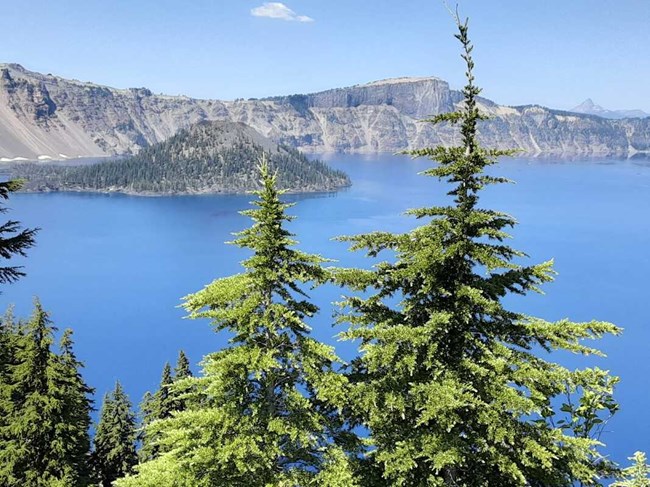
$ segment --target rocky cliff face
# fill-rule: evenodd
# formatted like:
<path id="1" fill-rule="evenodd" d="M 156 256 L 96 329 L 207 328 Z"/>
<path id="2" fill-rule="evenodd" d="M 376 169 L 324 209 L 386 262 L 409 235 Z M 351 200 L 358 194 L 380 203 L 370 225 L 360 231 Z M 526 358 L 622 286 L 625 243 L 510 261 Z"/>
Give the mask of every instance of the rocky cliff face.
<path id="1" fill-rule="evenodd" d="M 296 95 L 257 100 L 222 101 L 155 95 L 146 89 L 122 90 L 31 72 L 18 65 L 0 65 L 0 160 L 20 158 L 40 159 L 137 153 L 142 148 L 169 138 L 179 130 L 203 120 L 228 120 L 246 123 L 273 140 L 310 152 L 346 151 L 351 152 L 394 151 L 441 143 L 451 145 L 458 137 L 456 132 L 445 126 L 433 127 L 418 120 L 430 115 L 453 110 L 461 100 L 461 93 L 451 89 L 445 81 L 435 78 L 400 78 L 305 95 Z M 531 154 L 578 155 L 612 155 L 623 156 L 650 150 L 650 118 L 630 120 L 608 120 L 594 116 L 557 111 L 538 106 L 506 107 L 482 99 L 482 108 L 494 118 L 482 125 L 481 141 L 493 146 L 521 149 Z"/>

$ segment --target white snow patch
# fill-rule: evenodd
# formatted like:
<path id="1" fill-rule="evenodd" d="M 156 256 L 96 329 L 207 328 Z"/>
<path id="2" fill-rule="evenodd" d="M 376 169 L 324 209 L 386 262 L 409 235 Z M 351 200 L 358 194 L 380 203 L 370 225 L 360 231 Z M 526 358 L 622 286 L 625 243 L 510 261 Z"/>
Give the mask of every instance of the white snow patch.
<path id="1" fill-rule="evenodd" d="M 58 156 L 64 159 L 68 159 L 70 157 L 65 154 L 61 153 L 57 154 L 60 155 Z"/>
<path id="2" fill-rule="evenodd" d="M 24 157 L 17 157 L 13 158 L 1 157 L 0 160 L 0 162 L 8 162 L 23 161 L 27 161 L 30 160 Z"/>
<path id="3" fill-rule="evenodd" d="M 51 160 L 52 158 L 51 156 L 45 155 L 40 155 L 39 157 L 38 155 L 38 160 Z"/>

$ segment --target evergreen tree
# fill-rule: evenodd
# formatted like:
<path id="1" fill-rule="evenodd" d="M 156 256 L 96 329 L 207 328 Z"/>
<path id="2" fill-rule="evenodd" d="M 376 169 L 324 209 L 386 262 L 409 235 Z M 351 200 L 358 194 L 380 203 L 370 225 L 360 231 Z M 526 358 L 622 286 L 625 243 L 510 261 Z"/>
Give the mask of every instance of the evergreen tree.
<path id="1" fill-rule="evenodd" d="M 15 364 L 15 360 L 19 330 L 13 314 L 13 307 L 9 307 L 4 315 L 0 320 L 0 408 L 2 408 L 2 402 L 3 398 L 10 400 L 10 395 L 9 388 L 11 372 L 11 366 Z M 7 416 L 0 411 L 0 421 Z"/>
<path id="2" fill-rule="evenodd" d="M 50 348 L 53 342 L 53 328 L 46 313 L 36 301 L 34 313 L 25 326 L 25 334 L 20 341 L 16 350 L 15 364 L 11 367 L 10 386 L 10 395 L 6 420 L 3 424 L 2 439 L 3 443 L 0 449 L 0 484 L 9 486 L 32 485 L 48 485 L 44 482 L 50 481 L 52 473 L 48 468 L 50 443 L 54 422 L 48 406 L 49 396 L 48 372 L 51 367 L 52 354 Z"/>
<path id="3" fill-rule="evenodd" d="M 117 382 L 114 391 L 105 395 L 100 414 L 100 419 L 95 433 L 93 459 L 96 475 L 102 487 L 110 487 L 115 480 L 130 473 L 137 462 L 137 456 L 135 443 L 136 437 L 136 422 L 130 401 L 119 382 Z"/>
<path id="4" fill-rule="evenodd" d="M 88 395 L 92 392 L 84 383 L 79 373 L 80 364 L 75 357 L 69 332 L 63 335 L 60 355 L 56 355 L 52 350 L 54 327 L 40 303 L 36 301 L 33 315 L 16 338 L 15 358 L 10 366 L 9 382 L 3 385 L 10 390 L 9 398 L 3 393 L 3 409 L 7 416 L 1 424 L 0 439 L 0 484 L 8 486 L 78 486 L 89 485 L 88 457 L 89 451 L 88 430 L 91 405 Z"/>
<path id="5" fill-rule="evenodd" d="M 39 229 L 21 229 L 19 221 L 9 220 L 0 226 L 0 258 L 8 260 L 17 255 L 26 256 L 26 250 L 33 246 L 35 242 L 34 237 Z M 13 282 L 25 275 L 20 266 L 0 266 L 0 284 L 4 284 Z M 17 191 L 22 187 L 22 180 L 9 180 L 11 181 L 0 182 L 0 199 L 8 200 L 10 193 Z M 5 207 L 0 207 L 0 213 L 5 213 L 8 209 Z"/>
<path id="6" fill-rule="evenodd" d="M 182 380 L 192 376 L 192 374 L 189 361 L 184 351 L 180 350 L 176 366 L 174 372 L 174 381 Z"/>
<path id="7" fill-rule="evenodd" d="M 647 463 L 646 453 L 637 451 L 633 456 L 629 458 L 634 464 L 622 471 L 622 476 L 623 480 L 613 483 L 610 487 L 650 487 L 650 467 Z"/>
<path id="8" fill-rule="evenodd" d="M 159 458 L 139 466 L 137 475 L 118 482 L 118 486 L 285 486 L 302 485 L 355 486 L 346 451 L 348 435 L 336 410 L 328 404 L 328 400 L 344 401 L 346 380 L 332 369 L 339 362 L 332 348 L 311 338 L 305 319 L 317 313 L 317 307 L 309 302 L 300 287 L 301 283 L 320 283 L 329 277 L 321 265 L 323 258 L 293 249 L 294 240 L 283 224 L 292 219 L 284 212 L 289 205 L 280 202 L 275 176 L 264 161 L 260 166 L 262 190 L 257 191 L 256 209 L 244 211 L 254 222 L 252 227 L 238 234 L 235 245 L 252 250 L 253 255 L 243 262 L 246 272 L 214 281 L 201 291 L 186 298 L 185 305 L 192 318 L 210 317 L 217 330 L 231 332 L 231 346 L 204 358 L 202 377 L 190 380 L 196 388 L 189 408 L 153 425 L 152 430 L 160 433 L 165 452 Z"/>
<path id="9" fill-rule="evenodd" d="M 154 419 L 155 404 L 154 395 L 147 391 L 144 395 L 140 405 L 140 427 L 137 438 L 140 444 L 140 448 L 138 452 L 139 461 L 142 462 L 153 459 L 152 450 L 146 434 L 147 427 L 152 423 Z"/>
<path id="10" fill-rule="evenodd" d="M 174 396 L 172 399 L 172 409 L 175 411 L 180 411 L 186 409 L 187 405 L 187 401 L 186 397 L 189 391 L 185 392 L 182 390 L 187 388 L 189 386 L 191 390 L 191 384 L 181 382 L 192 377 L 193 375 L 191 370 L 189 361 L 183 350 L 180 350 L 175 369 L 174 381 L 177 386 L 172 392 Z"/>
<path id="11" fill-rule="evenodd" d="M 174 381 L 170 364 L 169 363 L 165 363 L 162 374 L 159 388 L 156 393 L 154 402 L 155 406 L 154 417 L 157 419 L 165 419 L 170 416 L 172 409 L 172 399 L 170 391 L 170 387 Z"/>
<path id="12" fill-rule="evenodd" d="M 169 363 L 165 363 L 163 370 L 159 388 L 152 397 L 148 391 L 143 399 L 142 412 L 142 421 L 140 437 L 142 444 L 139 454 L 141 461 L 149 460 L 158 456 L 159 448 L 156 442 L 156 435 L 147 433 L 147 427 L 154 421 L 169 418 L 174 407 L 174 400 L 170 388 L 174 380 Z"/>
<path id="13" fill-rule="evenodd" d="M 68 477 L 73 481 L 71 485 L 78 486 L 90 485 L 92 474 L 90 466 L 90 439 L 89 430 L 91 423 L 92 402 L 90 398 L 94 392 L 93 388 L 88 387 L 81 376 L 80 370 L 84 366 L 76 357 L 73 350 L 72 330 L 65 330 L 60 342 L 60 354 L 57 358 L 57 391 L 60 402 L 61 420 L 56 426 L 56 435 L 57 441 L 54 447 L 62 450 L 62 455 L 69 471 Z"/>
<path id="14" fill-rule="evenodd" d="M 505 309 L 502 299 L 509 294 L 525 294 L 552 279 L 552 262 L 526 267 L 516 263 L 526 255 L 506 245 L 507 229 L 517 223 L 510 215 L 479 207 L 479 194 L 485 186 L 508 181 L 484 172 L 508 151 L 482 149 L 477 142 L 477 124 L 483 117 L 479 110 L 467 23 L 456 19 L 467 69 L 463 103 L 457 112 L 436 116 L 429 122 L 459 125 L 462 143 L 455 147 L 437 147 L 411 151 L 410 155 L 428 157 L 438 164 L 423 174 L 445 181 L 451 186 L 452 205 L 414 209 L 407 212 L 424 223 L 408 233 L 398 235 L 380 232 L 345 238 L 374 258 L 388 250 L 392 260 L 379 262 L 372 270 L 347 269 L 338 271 L 338 282 L 361 294 L 345 299 L 342 320 L 350 325 L 343 338 L 359 341 L 361 354 L 349 373 L 355 413 L 370 432 L 373 448 L 368 456 L 382 471 L 384 486 L 569 486 L 577 482 L 591 485 L 613 468 L 597 451 L 598 442 L 591 437 L 594 427 L 617 409 L 611 393 L 616 380 L 600 369 L 570 370 L 543 358 L 544 353 L 559 349 L 587 355 L 599 353 L 581 342 L 620 332 L 615 326 L 604 322 L 573 323 L 566 320 L 552 323 Z M 577 398 L 587 395 L 583 409 L 573 408 Z M 568 393 L 574 400 L 563 404 L 559 398 Z"/>

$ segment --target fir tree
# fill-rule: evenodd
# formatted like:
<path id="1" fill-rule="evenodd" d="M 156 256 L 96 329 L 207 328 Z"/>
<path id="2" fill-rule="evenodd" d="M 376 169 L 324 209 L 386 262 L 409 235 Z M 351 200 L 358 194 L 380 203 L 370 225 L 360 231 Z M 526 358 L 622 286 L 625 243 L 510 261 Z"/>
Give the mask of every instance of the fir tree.
<path id="1" fill-rule="evenodd" d="M 73 480 L 73 485 L 77 486 L 90 485 L 92 473 L 90 466 L 90 439 L 89 430 L 91 423 L 92 402 L 90 398 L 95 391 L 86 385 L 80 371 L 84 365 L 78 361 L 73 350 L 72 330 L 65 330 L 60 342 L 60 354 L 57 358 L 58 377 L 57 392 L 60 397 L 61 419 L 57 426 L 57 448 L 61 448 L 67 467 L 70 471 L 69 477 Z"/>
<path id="2" fill-rule="evenodd" d="M 52 472 L 48 467 L 50 462 L 49 453 L 55 420 L 48 407 L 50 391 L 48 376 L 51 369 L 52 354 L 50 349 L 53 342 L 53 328 L 46 313 L 36 300 L 34 313 L 25 326 L 25 334 L 19 342 L 16 351 L 15 364 L 11 367 L 10 386 L 10 395 L 6 420 L 3 424 L 3 430 L 0 436 L 3 442 L 0 448 L 0 484 L 10 486 L 31 485 L 40 486 L 51 480 Z"/>
<path id="3" fill-rule="evenodd" d="M 165 363 L 162 374 L 159 388 L 156 393 L 154 403 L 155 407 L 154 416 L 157 419 L 165 419 L 170 416 L 172 409 L 172 399 L 170 391 L 170 387 L 173 383 L 173 379 L 171 367 L 169 363 Z"/>
<path id="4" fill-rule="evenodd" d="M 185 392 L 182 390 L 189 385 L 186 383 L 178 384 L 182 381 L 189 379 L 193 376 L 188 359 L 183 350 L 180 350 L 174 374 L 174 381 L 177 385 L 177 387 L 173 389 L 172 408 L 175 411 L 180 411 L 186 409 L 187 405 L 187 401 L 186 397 L 189 391 Z"/>
<path id="5" fill-rule="evenodd" d="M 117 382 L 114 391 L 105 395 L 94 440 L 93 461 L 97 478 L 103 487 L 110 487 L 115 480 L 130 473 L 137 462 L 137 456 L 135 443 L 136 437 L 136 422 L 130 401 L 119 382 Z"/>
<path id="6" fill-rule="evenodd" d="M 79 372 L 81 365 L 74 355 L 70 332 L 64 333 L 61 343 L 61 352 L 59 356 L 52 351 L 54 327 L 40 303 L 36 301 L 33 315 L 16 338 L 17 345 L 9 379 L 10 396 L 3 408 L 7 415 L 0 432 L 0 484 L 8 486 L 79 486 L 88 485 L 90 481 L 88 464 L 89 448 L 88 428 L 91 403 L 88 395 L 92 392 L 84 383 Z"/>
<path id="7" fill-rule="evenodd" d="M 617 409 L 611 393 L 616 380 L 600 369 L 570 370 L 544 359 L 543 354 L 557 349 L 586 355 L 599 353 L 581 343 L 583 339 L 595 339 L 620 329 L 604 322 L 573 323 L 567 320 L 551 323 L 505 309 L 502 298 L 511 293 L 524 295 L 552 279 L 552 262 L 526 267 L 515 262 L 526 256 L 505 244 L 506 230 L 517 223 L 510 215 L 479 207 L 479 194 L 486 185 L 507 182 L 484 171 L 509 152 L 480 148 L 477 139 L 477 124 L 483 117 L 479 109 L 467 23 L 457 22 L 467 70 L 464 102 L 457 112 L 436 116 L 429 122 L 459 125 L 462 143 L 455 147 L 437 147 L 411 151 L 410 155 L 428 157 L 438 164 L 423 174 L 448 182 L 453 204 L 415 209 L 407 212 L 424 223 L 408 233 L 398 235 L 380 232 L 345 238 L 374 259 L 387 250 L 393 258 L 367 270 L 339 270 L 338 282 L 364 294 L 345 299 L 342 320 L 350 325 L 343 338 L 359 341 L 361 354 L 349 372 L 356 415 L 370 431 L 373 447 L 368 457 L 381 469 L 385 486 L 569 486 L 577 482 L 591 485 L 613 468 L 597 452 L 598 441 L 590 436 L 596 426 Z M 572 397 L 588 395 L 582 410 L 556 399 L 567 393 Z"/>
<path id="8" fill-rule="evenodd" d="M 146 434 L 147 429 L 154 419 L 155 404 L 154 395 L 147 391 L 144 395 L 140 405 L 140 427 L 137 438 L 140 444 L 140 448 L 138 452 L 139 461 L 142 462 L 153 459 L 152 450 Z"/>
<path id="9" fill-rule="evenodd" d="M 192 374 L 189 361 L 184 351 L 180 350 L 176 365 L 174 371 L 174 381 L 181 380 L 192 377 Z"/>
<path id="10" fill-rule="evenodd" d="M 169 363 L 165 363 L 163 370 L 159 388 L 153 396 L 148 392 L 144 395 L 142 407 L 142 421 L 140 437 L 142 444 L 139 454 L 141 461 L 149 460 L 158 456 L 159 448 L 156 442 L 156 435 L 147 433 L 147 427 L 154 421 L 169 418 L 174 407 L 174 400 L 170 388 L 174 380 Z"/>
<path id="11" fill-rule="evenodd" d="M 616 482 L 611 485 L 611 487 L 650 487 L 650 467 L 647 463 L 646 453 L 636 451 L 633 456 L 628 458 L 634 463 L 630 466 L 622 471 L 622 480 Z"/>
<path id="12" fill-rule="evenodd" d="M 308 301 L 299 284 L 323 282 L 329 275 L 321 266 L 323 258 L 293 249 L 294 241 L 283 225 L 291 219 L 284 211 L 290 206 L 280 201 L 275 178 L 264 161 L 260 166 L 262 190 L 257 191 L 256 209 L 244 211 L 254 222 L 252 227 L 238 234 L 235 245 L 252 250 L 253 255 L 242 263 L 247 271 L 241 274 L 216 280 L 201 291 L 186 298 L 185 305 L 192 318 L 211 317 L 217 330 L 231 332 L 231 346 L 204 358 L 202 378 L 190 379 L 195 388 L 191 407 L 153 425 L 167 451 L 158 458 L 139 466 L 137 475 L 118 482 L 118 486 L 257 486 L 304 485 L 355 486 L 346 449 L 348 437 L 336 410 L 326 402 L 331 399 L 342 401 L 345 394 L 345 380 L 332 369 L 339 362 L 331 348 L 311 338 L 305 319 L 317 313 L 317 307 Z"/>
<path id="13" fill-rule="evenodd" d="M 9 307 L 4 315 L 0 320 L 0 407 L 2 407 L 1 398 L 10 399 L 9 389 L 11 370 L 11 366 L 15 364 L 16 351 L 19 334 L 18 326 L 13 313 L 13 307 Z M 2 414 L 0 409 L 0 421 L 7 416 Z"/>
<path id="14" fill-rule="evenodd" d="M 26 256 L 26 250 L 33 246 L 35 242 L 34 237 L 39 229 L 21 229 L 19 221 L 9 220 L 0 226 L 0 258 L 8 260 L 17 255 L 22 256 Z M 0 266 L 0 284 L 12 283 L 21 277 L 26 275 L 20 266 Z M 0 182 L 0 199 L 8 200 L 10 193 L 17 191 L 22 187 L 22 181 L 18 180 L 9 180 L 11 181 Z M 0 213 L 5 213 L 8 209 L 5 207 L 0 207 Z"/>

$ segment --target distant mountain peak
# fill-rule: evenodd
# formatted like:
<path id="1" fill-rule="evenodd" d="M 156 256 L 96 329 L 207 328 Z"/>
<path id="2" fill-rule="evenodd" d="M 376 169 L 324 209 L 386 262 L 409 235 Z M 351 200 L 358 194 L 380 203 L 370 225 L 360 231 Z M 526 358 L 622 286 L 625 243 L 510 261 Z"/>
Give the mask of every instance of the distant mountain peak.
<path id="1" fill-rule="evenodd" d="M 603 107 L 597 106 L 591 98 L 587 98 L 587 99 L 573 109 L 572 111 L 576 111 L 580 109 L 592 109 L 596 107 L 601 108 Z"/>
<path id="2" fill-rule="evenodd" d="M 650 114 L 638 109 L 630 110 L 609 110 L 595 103 L 591 98 L 588 98 L 584 101 L 569 111 L 582 114 L 599 116 L 599 117 L 611 119 L 636 118 L 644 118 L 650 116 Z"/>

